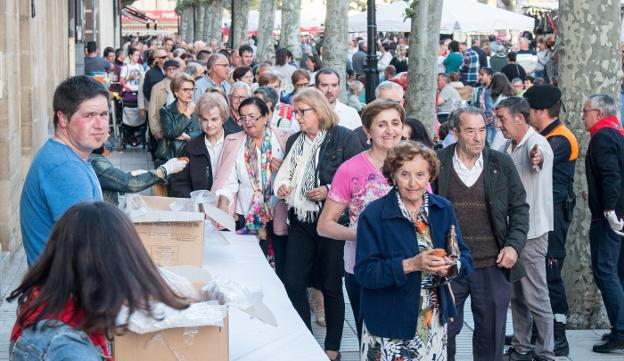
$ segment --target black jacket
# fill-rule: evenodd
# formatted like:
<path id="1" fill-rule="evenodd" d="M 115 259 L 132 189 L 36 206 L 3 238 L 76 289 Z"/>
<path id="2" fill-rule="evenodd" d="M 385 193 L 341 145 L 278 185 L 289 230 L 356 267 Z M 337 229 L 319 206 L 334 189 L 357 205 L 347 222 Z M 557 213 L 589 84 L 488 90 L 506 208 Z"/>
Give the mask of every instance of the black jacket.
<path id="1" fill-rule="evenodd" d="M 205 136 L 203 132 L 189 141 L 181 150 L 180 157 L 188 157 L 190 162 L 183 171 L 173 175 L 171 183 L 172 183 L 171 189 L 173 197 L 189 198 L 192 191 L 199 190 L 211 190 L 216 175 L 212 174 L 211 161 L 210 156 L 205 143 Z M 224 137 L 232 133 L 225 129 Z"/>
<path id="2" fill-rule="evenodd" d="M 483 168 L 484 174 L 485 196 L 489 216 L 499 248 L 511 245 L 520 254 L 526 242 L 529 225 L 529 206 L 526 202 L 526 193 L 511 157 L 504 154 L 490 149 L 486 147 L 483 152 Z M 438 156 L 441 162 L 440 173 L 433 185 L 435 193 L 443 197 L 448 195 L 448 185 L 453 165 L 453 157 L 456 145 L 455 144 L 438 151 Z M 525 269 L 519 259 L 508 275 L 510 282 L 518 280 L 525 275 Z"/>
<path id="3" fill-rule="evenodd" d="M 367 150 L 371 148 L 371 143 L 370 145 L 369 139 L 364 130 L 364 128 L 365 127 L 361 126 L 353 130 L 353 132 L 358 139 L 364 150 Z"/>
<path id="4" fill-rule="evenodd" d="M 585 161 L 586 165 L 586 174 L 588 186 L 589 206 L 593 220 L 600 220 L 604 219 L 603 211 L 610 209 L 615 209 L 619 218 L 624 217 L 624 135 L 620 134 L 617 130 L 609 128 L 603 128 L 594 134 L 590 140 Z"/>
<path id="5" fill-rule="evenodd" d="M 157 66 L 154 66 L 148 70 L 145 75 L 143 86 L 143 91 L 145 99 L 150 100 L 151 96 L 151 91 L 153 86 L 165 78 L 165 75 L 162 69 Z"/>
<path id="6" fill-rule="evenodd" d="M 480 68 L 488 67 L 487 56 L 481 47 L 475 45 L 470 48 L 475 51 L 478 55 Z"/>
<path id="7" fill-rule="evenodd" d="M 331 185 L 335 173 L 338 167 L 345 161 L 364 150 L 356 136 L 351 130 L 341 126 L 328 129 L 323 143 L 320 148 L 318 167 L 318 174 L 320 185 Z M 286 145 L 286 156 L 294 143 L 301 133 L 301 131 L 290 136 Z"/>

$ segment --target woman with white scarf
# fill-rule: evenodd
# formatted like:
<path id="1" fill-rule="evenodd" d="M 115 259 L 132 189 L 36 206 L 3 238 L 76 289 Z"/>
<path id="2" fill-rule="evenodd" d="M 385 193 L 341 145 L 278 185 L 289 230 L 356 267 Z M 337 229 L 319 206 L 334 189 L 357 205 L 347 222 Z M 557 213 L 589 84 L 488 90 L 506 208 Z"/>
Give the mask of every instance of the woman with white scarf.
<path id="1" fill-rule="evenodd" d="M 274 186 L 275 194 L 287 202 L 289 223 L 288 240 L 285 257 L 284 282 L 289 298 L 307 326 L 311 330 L 310 311 L 306 291 L 314 270 L 324 297 L 324 303 L 327 332 L 325 343 L 325 350 L 330 360 L 340 359 L 339 351 L 345 313 L 342 285 L 344 241 L 339 241 L 319 236 L 316 230 L 319 217 L 335 172 L 342 163 L 363 150 L 356 136 L 348 129 L 337 125 L 337 117 L 323 94 L 313 87 L 299 91 L 293 100 L 294 113 L 302 131 L 290 136 L 286 146 L 286 157 L 277 174 Z"/>

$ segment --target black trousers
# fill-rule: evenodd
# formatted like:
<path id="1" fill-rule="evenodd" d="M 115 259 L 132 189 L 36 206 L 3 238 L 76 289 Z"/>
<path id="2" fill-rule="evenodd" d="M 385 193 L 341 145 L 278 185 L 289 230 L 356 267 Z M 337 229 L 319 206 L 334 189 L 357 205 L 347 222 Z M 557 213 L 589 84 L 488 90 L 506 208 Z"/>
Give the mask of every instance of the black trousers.
<path id="1" fill-rule="evenodd" d="M 324 307 L 327 331 L 324 346 L 325 350 L 336 351 L 340 350 L 344 319 L 345 307 L 342 289 L 342 276 L 344 268 L 343 255 L 344 242 L 319 236 L 316 230 L 317 222 L 299 222 L 291 211 L 289 217 L 290 225 L 285 256 L 284 274 L 285 288 L 293 305 L 308 328 L 312 331 L 310 311 L 306 289 L 311 283 L 313 269 L 317 274 L 320 289 L 324 297 Z"/>
<path id="2" fill-rule="evenodd" d="M 275 272 L 282 282 L 284 282 L 284 274 L 285 254 L 286 244 L 288 236 L 278 236 L 274 234 L 273 229 L 273 223 L 272 221 L 267 224 L 268 232 L 268 240 L 261 240 L 259 244 L 265 256 L 267 257 L 268 253 L 269 239 L 273 249 L 274 254 Z"/>
<path id="3" fill-rule="evenodd" d="M 567 315 L 568 311 L 567 295 L 565 291 L 564 284 L 561 274 L 564 264 L 566 250 L 565 249 L 567 234 L 570 223 L 564 216 L 564 203 L 556 203 L 553 208 L 554 212 L 554 230 L 549 232 L 548 241 L 548 249 L 546 261 L 546 273 L 550 300 L 553 314 Z"/>
<path id="4" fill-rule="evenodd" d="M 507 311 L 511 300 L 511 285 L 507 280 L 505 272 L 496 266 L 491 266 L 477 269 L 468 277 L 457 281 L 453 281 L 451 286 L 455 299 L 457 311 L 457 317 L 448 324 L 448 345 L 447 349 L 448 361 L 454 361 L 456 350 L 456 337 L 461 330 L 464 320 L 464 304 L 466 299 L 470 294 L 471 300 L 471 305 L 474 321 L 474 330 L 472 343 L 474 361 L 502 361 L 505 342 L 505 331 Z"/>
<path id="5" fill-rule="evenodd" d="M 345 286 L 350 303 L 356 325 L 358 339 L 361 343 L 362 327 L 363 320 L 360 314 L 360 306 L 361 290 L 361 286 L 354 275 L 347 272 L 345 272 Z"/>

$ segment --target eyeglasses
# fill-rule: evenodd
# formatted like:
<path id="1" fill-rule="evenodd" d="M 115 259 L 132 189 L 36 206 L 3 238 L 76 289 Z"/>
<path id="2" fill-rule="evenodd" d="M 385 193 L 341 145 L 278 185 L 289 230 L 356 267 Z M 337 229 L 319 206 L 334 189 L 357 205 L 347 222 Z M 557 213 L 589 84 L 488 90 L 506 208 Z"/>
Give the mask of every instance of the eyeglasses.
<path id="1" fill-rule="evenodd" d="M 307 83 L 303 83 L 295 84 L 294 86 L 296 89 L 308 87 L 309 85 L 309 83 L 305 82 Z"/>
<path id="2" fill-rule="evenodd" d="M 166 54 L 165 56 L 161 56 L 155 58 L 157 59 L 163 59 L 167 58 Z"/>
<path id="3" fill-rule="evenodd" d="M 233 100 L 236 100 L 241 101 L 249 97 L 247 96 L 236 96 L 232 95 L 229 97 Z"/>
<path id="4" fill-rule="evenodd" d="M 228 67 L 231 65 L 227 64 L 214 64 L 215 66 L 219 66 Z"/>
<path id="5" fill-rule="evenodd" d="M 195 91 L 195 88 L 181 88 L 180 90 L 183 92 L 187 93 Z"/>
<path id="6" fill-rule="evenodd" d="M 301 117 L 305 116 L 305 112 L 312 110 L 313 110 L 312 108 L 308 108 L 306 109 L 302 109 L 294 110 L 293 113 L 294 113 L 296 117 Z"/>
<path id="7" fill-rule="evenodd" d="M 248 121 L 254 123 L 258 121 L 262 116 L 248 115 L 246 116 L 240 116 L 239 120 L 240 120 L 241 123 L 244 123 Z"/>
<path id="8" fill-rule="evenodd" d="M 600 111 L 600 109 L 583 109 L 582 112 L 584 114 L 586 114 L 593 111 Z"/>

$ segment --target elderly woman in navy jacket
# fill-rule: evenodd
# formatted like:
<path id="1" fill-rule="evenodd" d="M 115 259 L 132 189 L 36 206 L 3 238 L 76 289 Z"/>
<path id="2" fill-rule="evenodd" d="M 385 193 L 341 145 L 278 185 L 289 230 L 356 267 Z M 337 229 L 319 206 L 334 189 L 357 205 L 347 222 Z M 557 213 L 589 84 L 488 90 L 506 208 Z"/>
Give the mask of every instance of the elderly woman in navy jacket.
<path id="1" fill-rule="evenodd" d="M 472 271 L 472 260 L 468 248 L 464 245 L 452 205 L 448 200 L 427 192 L 427 186 L 439 173 L 439 162 L 434 152 L 418 142 L 406 141 L 396 146 L 390 150 L 382 168 L 383 173 L 394 187 L 387 195 L 371 203 L 361 214 L 358 222 L 355 276 L 362 287 L 361 308 L 364 324 L 361 352 L 361 360 L 429 360 L 446 359 L 446 321 L 455 315 L 454 303 L 448 284 L 449 278 L 464 277 Z"/>

